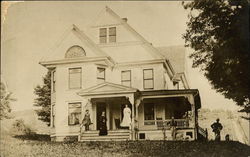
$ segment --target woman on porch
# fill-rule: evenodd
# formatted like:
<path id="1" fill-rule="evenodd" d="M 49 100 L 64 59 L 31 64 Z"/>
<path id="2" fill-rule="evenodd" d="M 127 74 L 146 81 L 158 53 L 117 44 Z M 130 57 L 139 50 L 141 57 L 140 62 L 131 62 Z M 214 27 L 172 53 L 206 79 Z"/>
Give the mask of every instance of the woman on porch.
<path id="1" fill-rule="evenodd" d="M 129 128 L 131 123 L 131 110 L 126 103 L 124 110 L 123 111 L 124 116 L 121 124 L 122 128 L 123 127 Z"/>
<path id="2" fill-rule="evenodd" d="M 105 115 L 105 112 L 103 111 L 101 116 L 99 120 L 100 120 L 100 130 L 99 134 L 100 136 L 107 135 L 107 122 L 106 124 L 107 120 L 107 119 Z"/>

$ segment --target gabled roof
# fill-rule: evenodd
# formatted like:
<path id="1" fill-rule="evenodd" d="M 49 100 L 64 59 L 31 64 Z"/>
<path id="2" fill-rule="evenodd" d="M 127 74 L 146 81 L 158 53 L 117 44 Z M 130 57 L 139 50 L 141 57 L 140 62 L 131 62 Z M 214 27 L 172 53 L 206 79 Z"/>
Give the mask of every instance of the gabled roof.
<path id="1" fill-rule="evenodd" d="M 106 7 L 106 12 L 107 12 L 112 16 L 117 19 L 120 23 L 134 35 L 138 40 L 143 42 L 144 43 L 143 45 L 148 49 L 151 54 L 152 52 L 152 55 L 155 55 L 163 59 L 164 57 L 164 55 L 163 55 L 150 43 L 141 35 L 135 30 L 125 21 L 111 9 L 107 6 Z"/>
<path id="2" fill-rule="evenodd" d="M 184 73 L 186 69 L 185 68 L 185 63 L 186 65 L 185 60 L 186 60 L 185 55 L 186 57 L 185 47 L 183 46 L 171 46 L 167 47 L 157 47 L 157 48 L 160 52 L 163 55 L 168 59 L 173 67 L 175 72 L 178 73 Z"/>
<path id="3" fill-rule="evenodd" d="M 138 91 L 138 89 L 122 85 L 118 84 L 116 84 L 108 82 L 104 82 L 104 83 L 99 84 L 95 86 L 85 89 L 84 89 L 77 93 L 78 95 L 82 96 L 99 95 L 113 94 L 120 93 L 133 93 L 137 91 Z"/>
<path id="4" fill-rule="evenodd" d="M 88 36 L 75 25 L 73 23 L 72 29 L 71 27 L 70 33 L 73 33 L 84 45 L 88 46 L 89 49 L 95 54 L 96 54 L 96 57 L 86 57 L 70 58 L 63 58 L 61 57 L 65 55 L 61 53 L 66 53 L 66 50 L 65 52 L 57 51 L 52 52 L 52 54 L 48 57 L 40 62 L 40 64 L 45 65 L 48 63 L 51 64 L 53 64 L 53 62 L 57 62 L 60 61 L 60 63 L 67 62 L 71 62 L 71 60 L 77 60 L 78 62 L 82 60 L 84 61 L 85 60 L 89 58 L 97 58 L 97 59 L 101 57 L 102 58 L 106 58 L 111 64 L 115 64 L 114 60 L 107 54 L 96 45 Z M 60 55 L 57 53 L 60 53 L 61 58 L 55 58 Z"/>

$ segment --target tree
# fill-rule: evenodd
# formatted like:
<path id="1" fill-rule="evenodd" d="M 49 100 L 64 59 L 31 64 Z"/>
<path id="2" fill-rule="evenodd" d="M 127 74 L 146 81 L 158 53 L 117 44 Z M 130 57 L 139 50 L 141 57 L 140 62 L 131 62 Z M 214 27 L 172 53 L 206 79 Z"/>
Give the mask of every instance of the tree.
<path id="1" fill-rule="evenodd" d="M 11 118 L 10 113 L 11 113 L 11 109 L 10 105 L 11 101 L 15 101 L 17 100 L 11 97 L 12 93 L 7 91 L 6 85 L 5 84 L 1 82 L 0 85 L 0 96 L 1 100 L 0 109 L 0 120 L 5 119 Z"/>
<path id="2" fill-rule="evenodd" d="M 190 56 L 193 60 L 193 67 L 199 67 L 216 91 L 222 93 L 226 98 L 231 99 L 236 102 L 237 105 L 244 107 L 245 112 L 249 113 L 250 88 L 249 87 L 250 79 L 249 66 L 250 68 L 249 45 L 249 4 L 250 4 L 249 0 L 195 0 L 191 2 L 184 2 L 182 3 L 185 9 L 189 10 L 189 12 L 186 32 L 182 35 L 185 40 L 186 46 L 190 47 L 195 50 Z"/>
<path id="3" fill-rule="evenodd" d="M 48 127 L 50 125 L 50 121 L 51 103 L 51 71 L 48 71 L 44 78 L 43 79 L 43 85 L 41 86 L 39 85 L 35 87 L 34 92 L 38 97 L 35 100 L 34 106 L 38 107 L 40 108 L 36 110 L 36 112 L 38 116 L 39 120 L 41 120 L 47 123 Z"/>

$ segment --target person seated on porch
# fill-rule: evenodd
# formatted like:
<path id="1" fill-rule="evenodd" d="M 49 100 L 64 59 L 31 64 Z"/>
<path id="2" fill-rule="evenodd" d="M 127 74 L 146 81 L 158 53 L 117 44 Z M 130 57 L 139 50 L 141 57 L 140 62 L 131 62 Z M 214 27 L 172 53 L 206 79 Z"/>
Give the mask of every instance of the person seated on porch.
<path id="1" fill-rule="evenodd" d="M 177 123 L 172 115 L 171 121 L 168 123 L 170 125 L 171 135 L 172 136 L 172 140 L 175 140 L 176 136 L 176 131 Z"/>
<path id="2" fill-rule="evenodd" d="M 101 136 L 107 135 L 107 119 L 105 115 L 105 112 L 103 111 L 99 120 L 100 124 L 100 125 L 99 131 L 100 129 L 99 134 Z"/>
<path id="3" fill-rule="evenodd" d="M 92 124 L 91 122 L 89 110 L 88 109 L 85 111 L 85 115 L 82 121 L 82 123 L 81 127 L 85 126 L 85 131 L 88 131 L 89 130 L 89 126 Z"/>
<path id="4" fill-rule="evenodd" d="M 123 116 L 124 114 L 123 119 L 120 126 L 123 127 L 129 128 L 131 123 L 131 110 L 126 103 L 124 110 L 123 111 Z"/>

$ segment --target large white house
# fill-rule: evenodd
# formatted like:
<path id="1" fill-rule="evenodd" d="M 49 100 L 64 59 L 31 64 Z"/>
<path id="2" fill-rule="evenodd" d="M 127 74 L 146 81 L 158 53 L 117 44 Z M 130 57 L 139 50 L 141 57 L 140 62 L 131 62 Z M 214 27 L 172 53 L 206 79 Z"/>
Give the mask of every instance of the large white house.
<path id="1" fill-rule="evenodd" d="M 168 124 L 173 115 L 177 122 L 177 136 L 180 139 L 196 140 L 198 136 L 198 110 L 201 106 L 199 93 L 197 89 L 190 89 L 187 79 L 187 75 L 185 69 L 185 49 L 183 46 L 163 47 L 155 47 L 128 24 L 127 18 L 122 18 L 109 8 L 107 6 L 91 27 L 87 28 L 85 33 L 74 24 L 66 37 L 59 44 L 53 54 L 40 62 L 41 65 L 52 71 L 51 116 L 51 140 L 56 141 L 62 141 L 71 137 L 77 137 L 78 141 L 99 140 L 141 140 L 145 139 L 160 140 L 164 139 L 171 140 L 171 135 Z M 132 111 L 132 122 L 129 130 L 121 129 L 119 125 L 123 117 L 123 108 L 127 103 Z M 107 136 L 98 136 L 98 130 L 99 126 L 98 119 L 102 111 L 106 111 L 108 134 Z M 90 112 L 92 124 L 89 131 L 84 131 L 80 132 L 80 123 L 87 108 Z"/>

